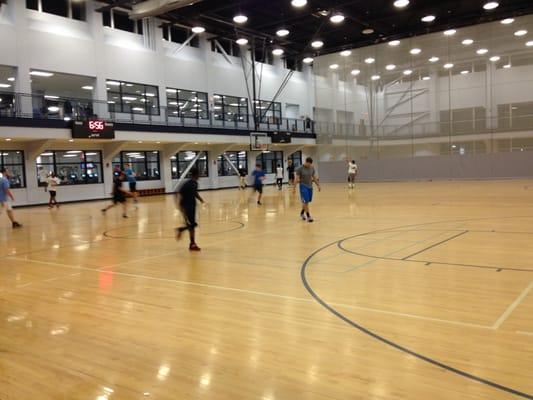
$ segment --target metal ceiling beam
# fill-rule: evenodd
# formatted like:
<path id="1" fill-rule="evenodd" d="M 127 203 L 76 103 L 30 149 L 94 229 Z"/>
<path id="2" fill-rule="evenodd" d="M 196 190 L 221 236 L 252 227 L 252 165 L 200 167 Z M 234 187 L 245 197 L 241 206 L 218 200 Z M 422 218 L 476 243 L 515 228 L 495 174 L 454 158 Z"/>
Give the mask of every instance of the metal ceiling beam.
<path id="1" fill-rule="evenodd" d="M 112 1 L 107 1 L 105 2 L 109 4 L 106 6 L 101 7 L 95 10 L 97 12 L 104 12 L 109 11 L 114 8 L 117 7 L 125 7 L 129 9 L 131 9 L 130 4 L 127 3 L 131 3 L 131 0 L 116 0 L 114 1 L 110 0 Z"/>

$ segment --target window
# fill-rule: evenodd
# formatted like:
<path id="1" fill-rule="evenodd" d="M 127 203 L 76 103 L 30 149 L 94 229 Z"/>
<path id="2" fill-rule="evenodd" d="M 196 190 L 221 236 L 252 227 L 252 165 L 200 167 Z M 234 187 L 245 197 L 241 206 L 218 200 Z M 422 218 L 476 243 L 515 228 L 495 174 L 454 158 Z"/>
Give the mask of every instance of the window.
<path id="1" fill-rule="evenodd" d="M 107 80 L 107 95 L 109 112 L 114 113 L 118 112 L 121 113 L 160 115 L 159 102 L 159 94 L 158 87 L 135 83 Z"/>
<path id="2" fill-rule="evenodd" d="M 261 165 L 264 172 L 268 174 L 276 173 L 276 169 L 278 164 L 282 167 L 284 167 L 283 158 L 283 151 L 270 151 L 268 152 L 264 152 L 258 155 L 256 159 L 256 163 Z"/>
<path id="3" fill-rule="evenodd" d="M 254 100 L 257 119 L 260 123 L 266 123 L 274 125 L 278 125 L 282 123 L 281 103 L 277 102 L 273 102 L 262 100 Z"/>
<path id="4" fill-rule="evenodd" d="M 96 150 L 89 150 L 85 151 L 79 150 L 69 150 L 67 151 L 46 151 L 39 155 L 36 160 L 37 170 L 38 186 L 45 186 L 47 183 L 47 178 L 53 171 L 61 181 L 61 185 L 90 184 L 103 183 L 102 162 L 101 152 Z"/>
<path id="5" fill-rule="evenodd" d="M 138 20 L 136 21 L 129 18 L 128 12 L 115 9 L 110 10 L 102 12 L 102 17 L 103 25 L 116 29 L 138 34 L 143 35 L 143 27 L 142 20 Z"/>
<path id="6" fill-rule="evenodd" d="M 130 165 L 136 175 L 136 179 L 139 181 L 146 180 L 160 180 L 160 166 L 159 151 L 124 151 L 118 156 L 113 159 L 113 169 L 119 168 L 124 171 L 127 163 Z"/>
<path id="7" fill-rule="evenodd" d="M 267 48 L 263 46 L 258 46 L 255 50 L 255 61 L 263 63 L 272 65 L 273 63 L 273 55 L 271 51 Z"/>
<path id="8" fill-rule="evenodd" d="M 218 120 L 240 122 L 244 122 L 248 123 L 249 119 L 248 114 L 248 100 L 243 97 L 230 96 L 215 94 L 214 96 L 214 119 Z"/>
<path id="9" fill-rule="evenodd" d="M 303 63 L 301 59 L 297 58 L 288 58 L 286 59 L 285 60 L 285 67 L 290 70 L 296 71 L 300 71 L 300 73 L 303 69 Z"/>
<path id="10" fill-rule="evenodd" d="M 236 57 L 240 57 L 241 53 L 240 46 L 235 42 L 231 40 L 222 38 L 220 38 L 211 41 L 211 51 L 223 54 L 222 50 L 220 48 L 221 47 L 227 55 Z M 220 47 L 216 43 L 217 41 Z"/>
<path id="11" fill-rule="evenodd" d="M 171 157 L 172 179 L 177 179 L 181 178 L 182 174 L 192 161 L 198 155 L 198 151 L 181 151 L 175 156 Z M 200 177 L 209 177 L 208 168 L 208 159 L 207 152 L 202 152 L 201 156 L 200 156 L 193 166 L 199 169 Z M 186 177 L 188 178 L 191 176 L 189 172 Z"/>
<path id="12" fill-rule="evenodd" d="M 533 118 L 533 102 L 522 102 L 524 103 L 502 104 L 498 105 L 498 128 L 503 129 L 531 129 Z"/>
<path id="13" fill-rule="evenodd" d="M 162 28 L 163 32 L 163 39 L 169 41 L 180 44 L 185 43 L 187 40 L 193 33 L 188 29 L 172 25 L 168 26 L 165 26 Z M 200 44 L 199 37 L 200 36 L 196 35 L 186 44 L 189 46 L 198 48 Z"/>
<path id="14" fill-rule="evenodd" d="M 186 118 L 203 119 L 209 119 L 208 100 L 207 93 L 180 89 L 166 88 L 167 98 L 167 103 L 168 115 Z"/>
<path id="15" fill-rule="evenodd" d="M 5 150 L 0 150 L 0 168 L 6 168 L 10 171 L 11 175 L 9 179 L 11 188 L 21 188 L 25 187 L 25 176 L 24 159 L 24 155 L 23 151 Z"/>
<path id="16" fill-rule="evenodd" d="M 36 10 L 41 12 L 48 13 L 63 17 L 70 18 L 82 21 L 86 20 L 86 0 L 26 0 L 26 8 Z"/>
<path id="17" fill-rule="evenodd" d="M 451 129 L 453 133 L 457 134 L 478 132 L 486 129 L 486 110 L 482 107 L 476 107 L 474 108 L 455 109 L 451 110 L 446 110 L 440 111 L 441 128 L 442 132 L 447 132 Z"/>
<path id="18" fill-rule="evenodd" d="M 293 164 L 294 167 L 296 168 L 302 165 L 302 154 L 301 150 L 296 152 L 289 155 L 288 160 L 291 160 Z"/>
<path id="19" fill-rule="evenodd" d="M 246 172 L 248 168 L 247 163 L 247 151 L 229 151 L 224 153 L 229 159 L 234 166 L 238 169 L 244 169 Z M 226 158 L 222 155 L 219 155 L 217 159 L 217 164 L 218 176 L 231 176 L 238 175 L 234 168 L 230 164 Z"/>

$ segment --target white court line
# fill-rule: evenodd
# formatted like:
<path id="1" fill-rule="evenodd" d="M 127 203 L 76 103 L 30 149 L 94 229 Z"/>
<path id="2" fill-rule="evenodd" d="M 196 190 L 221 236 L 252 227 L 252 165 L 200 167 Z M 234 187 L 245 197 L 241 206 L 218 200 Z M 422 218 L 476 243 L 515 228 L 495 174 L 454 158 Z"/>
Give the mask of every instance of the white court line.
<path id="1" fill-rule="evenodd" d="M 243 289 L 186 281 L 164 278 L 155 277 L 147 275 L 135 274 L 125 272 L 111 271 L 115 275 L 133 278 L 150 280 L 169 283 L 214 289 L 254 295 L 295 301 L 316 304 L 314 299 L 303 298 L 258 291 Z M 328 303 L 329 305 L 337 307 L 343 307 L 358 310 L 378 313 L 423 320 L 443 323 L 461 326 L 471 327 L 485 329 L 493 329 L 489 326 L 481 325 L 457 321 L 447 320 L 421 316 L 417 315 L 383 310 L 360 306 L 337 303 Z M 86 271 L 101 272 L 104 270 L 85 267 L 77 267 L 51 262 L 35 260 L 24 260 L 26 261 L 67 268 L 78 268 Z"/>
<path id="2" fill-rule="evenodd" d="M 504 312 L 493 325 L 491 329 L 498 329 L 508 318 L 512 313 L 522 302 L 527 296 L 533 287 L 533 280 L 530 283 L 518 297 Z"/>

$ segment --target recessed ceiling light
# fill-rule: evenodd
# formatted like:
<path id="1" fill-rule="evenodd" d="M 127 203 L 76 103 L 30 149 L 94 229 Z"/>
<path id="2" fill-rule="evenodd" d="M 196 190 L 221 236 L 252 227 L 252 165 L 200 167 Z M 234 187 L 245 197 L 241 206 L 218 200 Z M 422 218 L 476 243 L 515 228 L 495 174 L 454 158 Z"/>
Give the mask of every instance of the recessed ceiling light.
<path id="1" fill-rule="evenodd" d="M 11 87 L 11 84 L 0 83 L 0 88 L 7 88 Z"/>
<path id="2" fill-rule="evenodd" d="M 237 15 L 233 17 L 233 21 L 236 23 L 242 24 L 247 22 L 248 18 L 247 16 L 240 14 Z"/>
<path id="3" fill-rule="evenodd" d="M 311 57 L 307 57 L 303 59 L 303 62 L 307 64 L 308 64 L 312 63 L 314 59 Z"/>
<path id="4" fill-rule="evenodd" d="M 15 77 L 10 77 L 6 79 L 8 80 L 7 81 L 13 82 L 14 80 L 15 82 Z"/>
<path id="5" fill-rule="evenodd" d="M 319 40 L 316 40 L 312 42 L 311 45 L 314 48 L 321 48 L 324 44 L 323 42 Z"/>
<path id="6" fill-rule="evenodd" d="M 447 36 L 451 36 L 455 34 L 456 32 L 456 30 L 454 29 L 450 29 L 448 30 L 447 30 L 443 32 L 445 36 L 446 35 Z"/>
<path id="7" fill-rule="evenodd" d="M 87 90 L 93 90 L 93 86 L 88 85 L 86 86 L 82 86 L 82 89 Z"/>
<path id="8" fill-rule="evenodd" d="M 345 50 L 341 52 L 340 51 L 340 55 L 344 57 L 350 56 L 351 55 L 351 51 L 349 50 Z"/>
<path id="9" fill-rule="evenodd" d="M 452 63 L 446 63 L 445 65 L 444 63 L 444 67 L 445 69 L 449 69 L 453 68 L 454 64 Z"/>
<path id="10" fill-rule="evenodd" d="M 421 53 L 422 51 L 422 50 L 418 48 L 414 48 L 410 50 L 410 54 L 415 55 L 417 55 Z"/>
<path id="11" fill-rule="evenodd" d="M 364 61 L 366 62 L 364 63 L 371 64 L 375 62 L 375 59 L 371 57 L 366 58 Z"/>
<path id="12" fill-rule="evenodd" d="M 412 70 L 408 69 L 406 70 L 404 70 L 403 73 L 404 75 L 408 76 L 412 74 L 413 72 Z"/>
<path id="13" fill-rule="evenodd" d="M 398 46 L 400 44 L 400 40 L 393 40 L 389 42 L 388 41 L 388 45 L 394 47 Z"/>
<path id="14" fill-rule="evenodd" d="M 504 69 L 508 69 L 512 67 L 512 66 L 510 63 L 503 66 Z M 532 44 L 533 46 L 533 41 Z"/>
<path id="15" fill-rule="evenodd" d="M 470 73 L 470 71 L 466 70 L 464 70 L 460 72 L 462 75 L 465 75 Z"/>
<path id="16" fill-rule="evenodd" d="M 335 70 L 339 68 L 339 65 L 337 64 L 333 64 L 329 66 L 330 69 Z"/>
<path id="17" fill-rule="evenodd" d="M 388 71 L 391 71 L 395 69 L 396 67 L 396 65 L 392 64 L 390 64 L 385 67 Z"/>
<path id="18" fill-rule="evenodd" d="M 359 75 L 361 71 L 358 69 L 354 69 L 351 71 L 351 75 L 355 76 Z"/>
<path id="19" fill-rule="evenodd" d="M 394 6 L 398 8 L 403 8 L 409 5 L 409 0 L 397 0 L 395 1 L 394 2 Z"/>
<path id="20" fill-rule="evenodd" d="M 488 59 L 492 62 L 496 62 L 500 60 L 501 59 L 500 56 L 493 56 Z"/>
<path id="21" fill-rule="evenodd" d="M 437 18 L 433 15 L 428 15 L 421 18 L 422 23 L 423 22 L 427 22 L 428 23 L 432 22 Z"/>
<path id="22" fill-rule="evenodd" d="M 428 59 L 430 60 L 427 61 L 434 63 L 438 61 L 439 61 L 439 57 L 434 56 Z"/>
<path id="23" fill-rule="evenodd" d="M 533 41 L 528 41 L 527 43 L 526 41 L 526 46 L 531 47 L 533 46 Z"/>
<path id="24" fill-rule="evenodd" d="M 278 48 L 272 50 L 272 54 L 277 55 L 275 56 L 279 56 L 283 54 L 285 50 Z"/>
<path id="25" fill-rule="evenodd" d="M 519 30 L 514 33 L 514 35 L 520 37 L 525 35 L 529 32 L 527 30 L 521 29 L 523 30 Z"/>
<path id="26" fill-rule="evenodd" d="M 374 33 L 374 29 L 371 28 L 367 28 L 363 30 L 362 33 L 366 35 L 369 35 Z"/>
<path id="27" fill-rule="evenodd" d="M 470 39 L 464 39 L 462 42 L 462 44 L 467 46 L 473 44 L 474 42 L 474 40 Z"/>
<path id="28" fill-rule="evenodd" d="M 380 76 L 378 75 L 373 75 L 371 78 L 371 80 L 376 81 L 374 80 L 379 80 L 380 78 Z"/>
<path id="29" fill-rule="evenodd" d="M 50 77 L 54 75 L 53 73 L 41 71 L 32 71 L 31 70 L 30 75 L 44 77 Z"/>
<path id="30" fill-rule="evenodd" d="M 484 55 L 484 54 L 488 53 L 488 49 L 484 48 L 480 48 L 482 49 L 479 49 L 475 52 L 480 55 Z"/>
<path id="31" fill-rule="evenodd" d="M 292 6 L 297 7 L 302 7 L 306 5 L 307 4 L 307 0 L 292 0 L 291 2 Z"/>
<path id="32" fill-rule="evenodd" d="M 423 75 L 422 80 L 427 81 L 431 79 L 430 76 L 424 76 Z"/>
<path id="33" fill-rule="evenodd" d="M 197 33 L 197 34 L 205 32 L 205 28 L 200 26 L 196 26 L 191 29 L 193 33 Z"/>
<path id="34" fill-rule="evenodd" d="M 483 8 L 486 10 L 492 10 L 498 7 L 499 5 L 499 3 L 494 1 L 492 1 L 484 4 Z"/>
<path id="35" fill-rule="evenodd" d="M 506 18 L 501 21 L 501 25 L 502 24 L 506 25 L 511 24 L 515 21 L 514 18 Z"/>
<path id="36" fill-rule="evenodd" d="M 284 37 L 288 35 L 289 35 L 290 31 L 286 29 L 279 29 L 276 33 L 276 35 L 280 37 Z"/>
<path id="37" fill-rule="evenodd" d="M 236 43 L 242 46 L 243 45 L 244 45 L 248 44 L 248 40 L 245 38 L 240 38 L 236 40 Z"/>
<path id="38" fill-rule="evenodd" d="M 335 13 L 330 17 L 330 21 L 333 23 L 337 23 L 336 24 L 340 23 L 344 21 L 345 17 L 343 14 L 339 13 Z"/>

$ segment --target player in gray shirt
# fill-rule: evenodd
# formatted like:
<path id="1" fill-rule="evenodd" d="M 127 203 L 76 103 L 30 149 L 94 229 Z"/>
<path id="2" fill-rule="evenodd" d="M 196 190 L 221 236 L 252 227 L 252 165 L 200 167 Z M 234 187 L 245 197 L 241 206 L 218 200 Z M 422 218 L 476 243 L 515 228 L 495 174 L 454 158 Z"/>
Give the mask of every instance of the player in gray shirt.
<path id="1" fill-rule="evenodd" d="M 303 165 L 296 169 L 296 184 L 300 183 L 300 193 L 302 204 L 302 209 L 300 215 L 301 219 L 305 221 L 312 222 L 314 221 L 310 214 L 309 205 L 312 201 L 313 193 L 313 181 L 317 186 L 318 190 L 322 191 L 317 177 L 316 176 L 314 167 L 312 166 L 313 162 L 312 158 L 308 157 Z"/>

